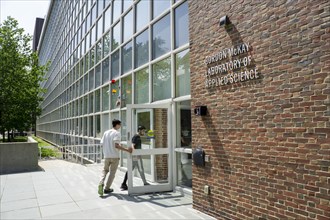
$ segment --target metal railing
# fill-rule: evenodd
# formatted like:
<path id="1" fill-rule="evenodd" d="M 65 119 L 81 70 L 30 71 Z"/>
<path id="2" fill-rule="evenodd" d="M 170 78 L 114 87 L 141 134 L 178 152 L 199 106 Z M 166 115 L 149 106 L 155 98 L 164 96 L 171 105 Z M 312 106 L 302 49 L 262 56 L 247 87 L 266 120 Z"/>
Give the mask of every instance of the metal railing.
<path id="1" fill-rule="evenodd" d="M 63 157 L 64 160 L 72 161 L 78 163 L 82 164 L 86 164 L 101 163 L 102 158 L 103 154 L 102 145 L 98 144 L 86 144 L 82 145 L 73 145 L 59 146 L 60 151 L 61 150 Z"/>

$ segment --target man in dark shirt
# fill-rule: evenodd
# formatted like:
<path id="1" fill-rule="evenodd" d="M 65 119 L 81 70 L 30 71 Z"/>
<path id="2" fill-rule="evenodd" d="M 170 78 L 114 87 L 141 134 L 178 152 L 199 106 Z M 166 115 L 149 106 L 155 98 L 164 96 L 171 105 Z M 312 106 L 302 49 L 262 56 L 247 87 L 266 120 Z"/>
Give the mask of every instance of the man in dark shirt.
<path id="1" fill-rule="evenodd" d="M 140 176 L 144 184 L 145 185 L 149 185 L 149 184 L 146 180 L 144 173 L 143 163 L 142 158 L 141 156 L 133 156 L 133 158 L 132 165 L 133 165 L 132 169 L 133 171 L 136 167 L 138 169 Z M 132 139 L 132 149 L 141 149 L 141 136 L 144 136 L 146 128 L 143 126 L 138 126 L 138 133 L 133 136 Z M 126 172 L 123 183 L 122 182 L 121 189 L 123 190 L 127 190 L 128 188 L 127 184 L 128 172 Z"/>

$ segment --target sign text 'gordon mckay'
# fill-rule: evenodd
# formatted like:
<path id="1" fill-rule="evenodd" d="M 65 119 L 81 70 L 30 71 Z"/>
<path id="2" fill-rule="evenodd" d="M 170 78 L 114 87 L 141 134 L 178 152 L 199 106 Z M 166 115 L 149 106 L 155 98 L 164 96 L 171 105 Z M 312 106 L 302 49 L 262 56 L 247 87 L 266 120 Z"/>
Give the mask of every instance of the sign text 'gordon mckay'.
<path id="1" fill-rule="evenodd" d="M 206 78 L 205 83 L 205 87 L 208 88 L 236 83 L 259 78 L 258 70 L 256 67 L 252 68 L 248 68 L 251 66 L 251 57 L 248 53 L 251 48 L 249 43 L 244 43 L 235 47 L 227 48 L 211 56 L 207 56 L 205 59 L 205 64 L 208 66 L 207 71 L 205 74 Z M 237 56 L 242 54 L 247 54 L 246 56 Z"/>

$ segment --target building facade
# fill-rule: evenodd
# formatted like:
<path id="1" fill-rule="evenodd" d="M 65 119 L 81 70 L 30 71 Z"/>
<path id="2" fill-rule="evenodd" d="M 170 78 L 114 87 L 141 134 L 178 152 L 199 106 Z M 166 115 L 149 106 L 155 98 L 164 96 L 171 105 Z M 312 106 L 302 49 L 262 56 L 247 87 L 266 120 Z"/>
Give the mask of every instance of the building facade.
<path id="1" fill-rule="evenodd" d="M 89 1 L 51 1 L 38 49 L 41 64 L 50 63 L 47 79 L 42 85 L 47 91 L 42 107 L 43 112 L 37 123 L 37 134 L 59 146 L 70 145 L 82 146 L 83 151 L 98 144 L 104 131 L 111 128 L 111 121 L 116 118 L 122 121 L 122 144 L 128 143 L 138 124 L 143 124 L 147 129 L 143 157 L 147 179 L 152 183 L 152 187 L 140 189 L 148 191 L 180 187 L 192 192 L 194 208 L 220 219 L 327 219 L 329 215 L 330 186 L 329 90 L 329 13 L 330 3 L 326 1 L 232 1 L 210 0 L 191 1 L 177 0 L 99 0 Z M 198 147 L 205 152 L 205 165 L 197 166 L 192 163 L 192 150 Z M 120 166 L 124 169 L 131 163 L 126 154 L 122 154 Z"/>

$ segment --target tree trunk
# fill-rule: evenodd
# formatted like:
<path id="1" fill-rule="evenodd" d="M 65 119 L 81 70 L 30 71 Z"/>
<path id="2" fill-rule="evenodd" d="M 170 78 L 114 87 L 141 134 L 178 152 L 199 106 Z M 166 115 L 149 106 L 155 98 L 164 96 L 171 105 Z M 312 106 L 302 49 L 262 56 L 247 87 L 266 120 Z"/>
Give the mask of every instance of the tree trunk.
<path id="1" fill-rule="evenodd" d="M 7 134 L 8 138 L 7 136 L 7 142 L 11 142 L 10 137 L 10 131 L 8 129 Z"/>

